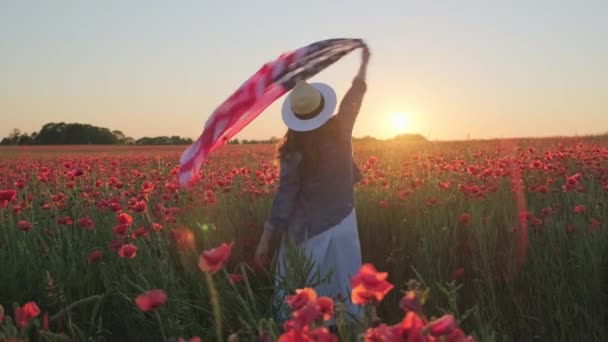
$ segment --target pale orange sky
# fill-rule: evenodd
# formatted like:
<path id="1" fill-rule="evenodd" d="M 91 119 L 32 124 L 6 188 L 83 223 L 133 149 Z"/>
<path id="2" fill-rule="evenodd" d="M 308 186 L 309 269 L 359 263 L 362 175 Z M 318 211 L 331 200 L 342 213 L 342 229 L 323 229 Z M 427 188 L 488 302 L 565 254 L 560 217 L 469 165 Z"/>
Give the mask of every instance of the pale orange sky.
<path id="1" fill-rule="evenodd" d="M 132 137 L 175 134 L 197 138 L 211 112 L 265 62 L 276 58 L 280 53 L 322 39 L 340 37 L 364 38 L 372 50 L 366 98 L 354 132 L 356 136 L 370 135 L 385 138 L 401 132 L 393 127 L 393 112 L 408 113 L 410 123 L 404 132 L 422 133 L 432 139 L 451 139 L 583 134 L 608 132 L 608 4 L 604 1 L 567 2 L 545 1 L 517 1 L 489 4 L 480 0 L 442 4 L 423 1 L 367 1 L 329 2 L 314 0 L 298 3 L 286 1 L 235 1 L 229 2 L 185 1 L 170 7 L 169 2 L 145 1 L 55 1 L 51 2 L 7 1 L 0 5 L 0 52 L 0 135 L 6 135 L 14 126 L 31 133 L 47 122 L 83 122 L 120 130 Z M 283 135 L 285 129 L 278 111 L 282 98 L 254 121 L 237 138 L 264 138 Z M 333 84 L 341 98 L 356 71 L 360 52 L 353 53 L 313 79 Z"/>

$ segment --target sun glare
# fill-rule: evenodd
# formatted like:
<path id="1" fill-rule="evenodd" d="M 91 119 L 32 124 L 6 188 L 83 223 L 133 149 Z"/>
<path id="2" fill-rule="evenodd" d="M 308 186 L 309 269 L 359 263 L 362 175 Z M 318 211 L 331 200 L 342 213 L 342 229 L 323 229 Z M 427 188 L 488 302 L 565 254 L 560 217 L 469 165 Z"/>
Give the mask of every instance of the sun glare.
<path id="1" fill-rule="evenodd" d="M 397 112 L 392 114 L 391 122 L 393 131 L 398 134 L 403 133 L 408 129 L 410 124 L 409 117 L 406 113 L 401 112 Z"/>

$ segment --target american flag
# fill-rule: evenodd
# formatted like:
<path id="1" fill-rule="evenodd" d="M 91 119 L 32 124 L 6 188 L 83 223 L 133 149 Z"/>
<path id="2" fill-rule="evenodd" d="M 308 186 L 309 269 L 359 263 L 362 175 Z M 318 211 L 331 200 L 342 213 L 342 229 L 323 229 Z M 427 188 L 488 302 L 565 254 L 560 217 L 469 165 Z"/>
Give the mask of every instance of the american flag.
<path id="1" fill-rule="evenodd" d="M 209 154 L 226 143 L 275 101 L 292 89 L 299 80 L 307 80 L 320 72 L 352 51 L 365 45 L 361 39 L 326 39 L 280 55 L 276 60 L 265 64 L 214 111 L 208 119 L 200 136 L 181 156 L 179 179 L 181 187 L 190 185 L 200 178 L 200 167 Z"/>

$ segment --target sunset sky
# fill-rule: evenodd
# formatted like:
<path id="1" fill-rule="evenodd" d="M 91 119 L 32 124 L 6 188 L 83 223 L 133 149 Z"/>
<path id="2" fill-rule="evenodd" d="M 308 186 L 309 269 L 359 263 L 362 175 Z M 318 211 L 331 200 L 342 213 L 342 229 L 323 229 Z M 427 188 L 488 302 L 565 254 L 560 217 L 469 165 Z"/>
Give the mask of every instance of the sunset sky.
<path id="1" fill-rule="evenodd" d="M 589 134 L 608 132 L 608 1 L 440 1 L 305 1 L 59 1 L 0 0 L 0 137 L 16 127 L 28 132 L 39 130 L 44 123 L 58 121 L 89 123 L 119 130 L 130 136 L 180 135 L 197 138 L 209 114 L 264 63 L 284 52 L 325 38 L 364 38 L 372 51 L 368 77 L 368 91 L 354 134 L 387 138 L 403 132 L 422 134 L 433 140 L 504 137 Z M 341 98 L 357 70 L 361 54 L 357 50 L 313 79 L 332 84 Z M 279 114 L 280 98 L 236 138 L 264 138 L 283 135 L 285 128 Z"/>

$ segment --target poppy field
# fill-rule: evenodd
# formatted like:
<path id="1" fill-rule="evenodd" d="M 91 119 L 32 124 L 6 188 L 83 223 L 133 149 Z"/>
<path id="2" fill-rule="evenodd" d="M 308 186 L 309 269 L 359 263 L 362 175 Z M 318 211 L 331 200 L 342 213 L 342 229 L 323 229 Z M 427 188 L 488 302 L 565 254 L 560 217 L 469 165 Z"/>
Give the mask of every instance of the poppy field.
<path id="1" fill-rule="evenodd" d="M 251 261 L 278 182 L 279 171 L 274 160 L 275 145 L 230 145 L 221 148 L 204 164 L 199 182 L 190 189 L 181 189 L 177 183 L 178 161 L 184 147 L 119 146 L 115 147 L 20 147 L 0 149 L 0 341 L 327 341 L 364 339 L 371 341 L 608 341 L 608 138 L 601 137 L 452 142 L 356 141 L 355 158 L 365 177 L 356 187 L 356 206 L 364 265 L 351 281 L 354 290 L 348 296 L 365 310 L 364 320 L 353 325 L 344 318 L 339 301 L 317 295 L 308 281 L 316 270 L 296 248 L 289 253 L 293 271 L 279 282 L 289 293 L 282 304 L 291 311 L 289 321 L 279 322 L 274 318 L 272 269 Z M 322 322 L 335 320 L 337 329 L 326 329 Z M 316 274 L 316 281 L 325 281 L 330 275 Z"/>

